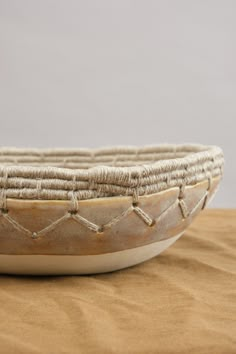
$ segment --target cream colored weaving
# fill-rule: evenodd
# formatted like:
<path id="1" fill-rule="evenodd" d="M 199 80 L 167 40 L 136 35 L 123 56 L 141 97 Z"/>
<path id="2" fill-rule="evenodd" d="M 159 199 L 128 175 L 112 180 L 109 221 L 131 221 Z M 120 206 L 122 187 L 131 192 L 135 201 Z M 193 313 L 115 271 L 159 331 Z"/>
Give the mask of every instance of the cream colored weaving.
<path id="1" fill-rule="evenodd" d="M 189 145 L 152 145 L 141 147 L 109 147 L 97 149 L 36 149 L 0 148 L 0 186 L 2 195 L 1 200 L 3 204 L 5 198 L 66 200 L 73 198 L 80 200 L 94 198 L 118 196 L 134 196 L 150 194 L 178 186 L 192 185 L 205 179 L 221 175 L 224 161 L 222 151 L 219 147 L 193 144 Z"/>

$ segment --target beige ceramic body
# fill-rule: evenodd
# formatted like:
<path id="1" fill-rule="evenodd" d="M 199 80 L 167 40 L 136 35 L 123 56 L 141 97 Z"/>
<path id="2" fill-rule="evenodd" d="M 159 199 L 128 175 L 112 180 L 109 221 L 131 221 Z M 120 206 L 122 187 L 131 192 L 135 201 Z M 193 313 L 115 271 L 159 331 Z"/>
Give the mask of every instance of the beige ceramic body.
<path id="1" fill-rule="evenodd" d="M 132 197 L 119 197 L 101 198 L 79 201 L 77 214 L 69 213 L 71 205 L 70 201 L 30 200 L 21 200 L 9 199 L 7 203 L 7 214 L 2 214 L 0 218 L 0 273 L 37 274 L 82 274 L 108 272 L 120 269 L 137 264 L 153 257 L 163 251 L 176 241 L 196 216 L 206 205 L 215 193 L 219 184 L 221 177 L 215 177 L 211 181 L 207 180 L 185 188 L 184 195 L 180 195 L 180 189 L 176 187 L 154 194 L 140 196 L 138 205 L 132 204 Z M 94 229 L 87 225 L 86 220 L 95 225 Z M 99 232 L 96 230 L 99 225 Z"/>

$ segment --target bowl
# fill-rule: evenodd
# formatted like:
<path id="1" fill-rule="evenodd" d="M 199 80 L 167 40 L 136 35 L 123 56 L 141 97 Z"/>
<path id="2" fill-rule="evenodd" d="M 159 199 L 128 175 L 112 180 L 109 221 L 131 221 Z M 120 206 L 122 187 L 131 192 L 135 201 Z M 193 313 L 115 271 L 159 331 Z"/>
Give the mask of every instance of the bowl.
<path id="1" fill-rule="evenodd" d="M 216 192 L 223 175 L 224 156 L 220 147 L 197 144 L 187 144 L 181 145 L 164 144 L 160 145 L 128 146 L 118 146 L 94 148 L 60 149 L 62 148 L 44 149 L 0 148 L 0 273 L 15 274 L 61 275 L 66 274 L 89 274 L 109 272 L 136 265 L 156 256 L 178 240 L 200 211 L 205 208 Z"/>

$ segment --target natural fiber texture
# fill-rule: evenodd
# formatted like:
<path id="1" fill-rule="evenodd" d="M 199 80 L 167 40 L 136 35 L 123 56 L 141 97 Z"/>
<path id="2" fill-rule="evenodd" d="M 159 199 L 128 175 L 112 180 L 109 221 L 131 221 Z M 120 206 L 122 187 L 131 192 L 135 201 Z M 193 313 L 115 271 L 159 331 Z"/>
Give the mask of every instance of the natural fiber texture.
<path id="1" fill-rule="evenodd" d="M 34 149 L 0 148 L 0 172 L 1 208 L 4 208 L 4 201 L 8 198 L 68 200 L 78 200 L 105 197 L 120 196 L 133 196 L 135 201 L 139 195 L 155 193 L 176 186 L 184 189 L 185 185 L 192 185 L 206 179 L 222 175 L 224 160 L 222 150 L 216 146 L 210 146 L 192 144 L 188 145 L 151 145 L 139 147 L 133 146 L 125 147 L 121 146 L 96 149 Z"/>

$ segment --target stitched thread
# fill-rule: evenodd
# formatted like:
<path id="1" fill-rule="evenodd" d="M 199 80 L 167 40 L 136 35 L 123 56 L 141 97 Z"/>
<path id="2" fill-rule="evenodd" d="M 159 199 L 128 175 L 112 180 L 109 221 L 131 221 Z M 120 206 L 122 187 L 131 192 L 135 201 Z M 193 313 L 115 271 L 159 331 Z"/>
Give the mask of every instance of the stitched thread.
<path id="1" fill-rule="evenodd" d="M 224 160 L 222 150 L 214 146 L 192 145 L 160 145 L 158 146 L 145 146 L 141 148 L 131 147 L 119 147 L 115 148 L 66 150 L 60 149 L 51 150 L 25 149 L 0 149 L 0 216 L 6 220 L 18 231 L 35 239 L 53 230 L 59 225 L 67 220 L 72 219 L 99 235 L 119 222 L 133 211 L 149 228 L 159 222 L 170 210 L 178 205 L 184 219 L 190 216 L 199 206 L 203 201 L 202 210 L 206 206 L 213 177 L 222 175 Z M 72 201 L 68 213 L 41 230 L 32 232 L 19 223 L 9 215 L 7 205 L 7 198 L 68 200 Z M 132 205 L 119 215 L 103 225 L 98 225 L 88 220 L 79 214 L 79 200 L 103 197 L 122 196 L 132 196 Z M 180 188 L 177 200 L 167 208 L 155 219 L 148 215 L 139 205 L 139 196 L 156 193 L 176 186 Z M 189 211 L 184 199 L 186 186 L 205 180 L 208 179 L 208 186 L 206 191 L 191 211 Z M 60 168 L 60 164 L 76 170 Z"/>
<path id="2" fill-rule="evenodd" d="M 179 201 L 183 202 L 184 200 L 178 198 L 160 214 L 156 219 L 151 218 L 144 210 L 139 207 L 132 205 L 119 215 L 111 220 L 107 223 L 103 225 L 98 225 L 88 220 L 82 216 L 78 214 L 78 211 L 73 212 L 69 211 L 63 216 L 41 230 L 36 232 L 33 232 L 24 227 L 9 215 L 7 210 L 3 209 L 0 209 L 0 217 L 4 218 L 17 230 L 22 233 L 35 239 L 41 236 L 45 235 L 49 232 L 55 230 L 57 226 L 65 222 L 66 220 L 71 219 L 86 227 L 90 230 L 98 234 L 103 234 L 105 230 L 110 228 L 119 222 L 125 217 L 134 211 L 146 225 L 150 227 L 156 224 L 168 213 L 173 209 L 179 206 L 182 213 L 182 207 Z M 209 192 L 209 189 L 207 189 L 203 196 L 199 200 L 191 211 L 188 210 L 185 203 L 186 213 L 186 218 L 192 215 L 198 208 L 201 203 L 204 202 Z"/>
<path id="3" fill-rule="evenodd" d="M 203 209 L 206 207 L 208 199 L 209 192 L 211 188 L 212 184 L 212 180 L 211 176 L 208 176 L 208 186 L 205 196 L 204 201 L 202 206 L 202 210 Z"/>

